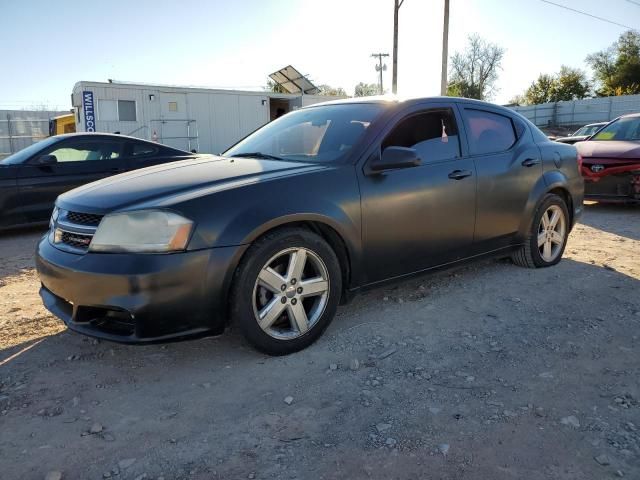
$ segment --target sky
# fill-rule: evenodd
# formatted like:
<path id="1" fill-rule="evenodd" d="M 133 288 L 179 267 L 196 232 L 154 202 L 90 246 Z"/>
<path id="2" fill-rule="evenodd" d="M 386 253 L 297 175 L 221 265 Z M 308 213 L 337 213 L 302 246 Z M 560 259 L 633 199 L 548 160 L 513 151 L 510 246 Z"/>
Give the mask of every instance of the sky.
<path id="1" fill-rule="evenodd" d="M 73 85 L 78 81 L 122 81 L 249 90 L 257 90 L 266 84 L 268 74 L 291 63 L 314 82 L 343 88 L 351 95 L 357 82 L 376 83 L 378 78 L 372 53 L 392 53 L 393 0 L 106 0 L 100 1 L 0 0 L 0 108 L 42 107 L 68 109 Z M 462 50 L 472 32 L 506 49 L 493 102 L 504 103 L 527 88 L 540 74 L 557 72 L 563 64 L 588 70 L 583 60 L 588 54 L 609 47 L 625 29 L 535 0 L 451 0 L 449 53 Z M 402 95 L 438 95 L 440 87 L 443 0 L 405 0 L 399 14 L 398 93 Z M 558 3 L 640 29 L 640 0 L 554 0 Z M 385 89 L 391 86 L 391 58 L 384 76 Z"/>

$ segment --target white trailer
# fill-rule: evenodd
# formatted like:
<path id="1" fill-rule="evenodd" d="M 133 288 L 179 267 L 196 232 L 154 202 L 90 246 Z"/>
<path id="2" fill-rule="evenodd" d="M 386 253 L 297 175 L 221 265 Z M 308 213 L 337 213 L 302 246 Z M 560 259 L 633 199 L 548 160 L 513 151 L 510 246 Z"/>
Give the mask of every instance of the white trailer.
<path id="1" fill-rule="evenodd" d="M 72 102 L 76 112 L 76 132 L 92 131 L 124 134 L 158 142 L 186 150 L 194 150 L 200 153 L 220 153 L 251 132 L 282 114 L 301 107 L 336 98 L 317 95 L 304 95 L 282 94 L 263 91 L 244 91 L 123 83 L 119 82 L 96 82 L 80 81 L 73 87 Z"/>

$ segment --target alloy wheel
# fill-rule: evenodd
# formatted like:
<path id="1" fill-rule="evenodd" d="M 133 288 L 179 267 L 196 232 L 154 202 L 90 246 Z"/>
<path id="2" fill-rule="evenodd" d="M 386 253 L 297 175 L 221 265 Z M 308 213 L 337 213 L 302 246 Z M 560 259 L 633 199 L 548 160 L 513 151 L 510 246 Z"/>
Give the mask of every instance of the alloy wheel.
<path id="1" fill-rule="evenodd" d="M 317 254 L 307 248 L 288 248 L 272 256 L 261 269 L 255 282 L 252 298 L 254 316 L 261 329 L 270 336 L 280 340 L 292 340 L 305 334 L 316 324 L 322 315 L 327 304 L 330 288 L 330 283 L 327 267 Z"/>
<path id="2" fill-rule="evenodd" d="M 551 262 L 555 260 L 561 252 L 565 241 L 566 231 L 566 221 L 564 213 L 561 207 L 557 205 L 551 205 L 544 213 L 541 218 L 538 229 L 538 237 L 537 242 L 540 255 L 545 262 Z"/>

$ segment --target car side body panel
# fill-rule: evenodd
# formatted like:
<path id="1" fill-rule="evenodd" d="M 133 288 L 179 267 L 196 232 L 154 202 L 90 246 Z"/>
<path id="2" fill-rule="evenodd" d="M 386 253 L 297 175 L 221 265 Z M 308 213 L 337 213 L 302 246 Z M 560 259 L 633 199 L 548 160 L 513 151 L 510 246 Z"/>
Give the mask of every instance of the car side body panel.
<path id="1" fill-rule="evenodd" d="M 201 197 L 174 204 L 174 208 L 184 213 L 187 217 L 204 219 L 198 223 L 189 248 L 193 249 L 220 246 L 248 245 L 268 231 L 282 226 L 305 222 L 315 222 L 331 228 L 340 236 L 348 252 L 353 283 L 362 282 L 361 271 L 363 265 L 359 190 L 353 165 L 344 165 L 318 169 L 302 174 L 293 174 L 255 183 L 249 183 L 239 188 L 223 190 L 215 193 L 215 200 Z"/>

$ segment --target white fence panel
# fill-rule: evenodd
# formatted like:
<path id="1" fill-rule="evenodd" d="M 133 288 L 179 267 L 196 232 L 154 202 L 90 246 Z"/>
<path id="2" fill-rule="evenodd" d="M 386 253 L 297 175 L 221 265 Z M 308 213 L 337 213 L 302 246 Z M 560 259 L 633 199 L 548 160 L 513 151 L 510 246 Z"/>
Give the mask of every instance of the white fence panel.
<path id="1" fill-rule="evenodd" d="M 542 104 L 531 106 L 517 106 L 512 108 L 523 115 L 538 126 L 579 126 L 590 123 L 603 122 L 612 120 L 620 115 L 640 112 L 640 95 L 625 95 L 627 96 L 608 97 Z"/>

